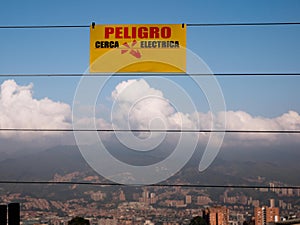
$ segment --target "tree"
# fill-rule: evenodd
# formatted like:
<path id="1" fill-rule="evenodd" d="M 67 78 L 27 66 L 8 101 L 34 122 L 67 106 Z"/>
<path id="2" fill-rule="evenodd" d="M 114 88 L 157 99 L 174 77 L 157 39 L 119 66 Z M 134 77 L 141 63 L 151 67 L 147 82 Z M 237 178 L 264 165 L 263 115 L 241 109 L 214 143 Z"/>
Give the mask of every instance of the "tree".
<path id="1" fill-rule="evenodd" d="M 81 217 L 76 217 L 72 219 L 68 222 L 68 225 L 90 225 L 90 224 L 89 220 L 85 219 Z"/>
<path id="2" fill-rule="evenodd" d="M 207 225 L 207 222 L 205 221 L 206 220 L 201 217 L 201 216 L 197 216 L 193 218 L 189 224 L 190 225 Z"/>

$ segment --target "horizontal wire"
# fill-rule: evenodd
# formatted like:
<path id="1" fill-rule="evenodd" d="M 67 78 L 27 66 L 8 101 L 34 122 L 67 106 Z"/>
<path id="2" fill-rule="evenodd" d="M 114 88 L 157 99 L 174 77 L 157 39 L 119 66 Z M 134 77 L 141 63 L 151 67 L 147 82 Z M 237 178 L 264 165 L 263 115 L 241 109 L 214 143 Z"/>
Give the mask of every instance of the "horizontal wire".
<path id="1" fill-rule="evenodd" d="M 0 77 L 82 77 L 87 76 L 91 77 L 112 76 L 120 77 L 125 76 L 123 77 L 134 76 L 172 76 L 176 77 L 181 76 L 300 76 L 300 72 L 290 73 L 291 72 L 283 73 L 285 72 L 277 73 L 265 73 L 258 72 L 254 73 L 216 73 L 212 74 L 206 73 L 194 73 L 190 74 L 184 73 L 109 73 L 111 74 L 105 73 L 91 73 L 87 74 L 77 73 L 54 73 L 32 74 L 0 74 Z"/>
<path id="2" fill-rule="evenodd" d="M 296 25 L 300 25 L 300 22 L 253 22 L 251 23 L 187 23 L 186 26 L 191 27 L 216 26 L 277 26 Z M 88 28 L 91 26 L 89 25 L 8 25 L 4 26 L 0 26 L 0 29 L 48 29 L 67 28 Z"/>
<path id="3" fill-rule="evenodd" d="M 0 29 L 45 29 L 62 28 L 87 28 L 91 26 L 89 25 L 21 25 L 11 26 L 7 25 L 9 26 L 0 26 Z"/>
<path id="4" fill-rule="evenodd" d="M 300 25 L 300 22 L 254 22 L 252 23 L 187 23 L 186 26 L 194 27 L 203 26 L 274 26 L 291 25 Z"/>
<path id="5" fill-rule="evenodd" d="M 166 130 L 158 129 L 58 129 L 38 128 L 0 128 L 0 131 L 6 131 L 10 132 L 14 131 L 19 132 L 144 132 L 165 133 L 275 133 L 296 134 L 300 134 L 300 130 L 222 130 L 200 129 L 164 129 Z"/>
<path id="6" fill-rule="evenodd" d="M 300 186 L 292 186 L 294 185 L 286 186 L 278 186 L 272 187 L 264 185 L 227 185 L 205 184 L 167 184 L 159 183 L 157 184 L 133 184 L 136 186 L 160 187 L 175 187 L 196 188 L 235 188 L 248 189 L 257 188 L 278 189 L 300 189 Z M 4 180 L 0 180 L 0 184 L 23 184 L 36 185 L 40 184 L 45 185 L 80 185 L 101 186 L 130 186 L 128 185 L 118 183 L 98 182 L 85 182 L 63 181 L 24 181 Z"/>

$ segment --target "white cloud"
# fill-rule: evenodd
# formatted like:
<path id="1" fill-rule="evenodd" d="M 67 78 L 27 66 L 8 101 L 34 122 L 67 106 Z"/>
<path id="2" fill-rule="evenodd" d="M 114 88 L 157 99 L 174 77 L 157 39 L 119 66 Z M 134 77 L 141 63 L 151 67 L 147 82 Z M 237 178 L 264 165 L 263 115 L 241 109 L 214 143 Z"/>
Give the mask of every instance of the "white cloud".
<path id="1" fill-rule="evenodd" d="M 256 130 L 260 131 L 267 130 L 275 130 L 279 131 L 284 130 L 300 130 L 300 116 L 297 112 L 293 111 L 289 111 L 285 113 L 280 116 L 273 118 L 269 118 L 258 116 L 252 116 L 246 112 L 240 111 L 226 111 L 226 117 L 227 129 L 232 130 Z M 230 135 L 230 140 L 232 145 L 234 142 L 239 143 L 239 141 L 244 141 L 243 144 L 247 144 L 247 140 L 251 144 L 257 144 L 266 145 L 282 143 L 284 142 L 287 143 L 299 142 L 299 134 L 291 134 L 269 133 L 238 133 Z M 256 140 L 256 143 L 252 142 Z"/>
<path id="2" fill-rule="evenodd" d="M 36 128 L 63 129 L 71 127 L 70 120 L 71 110 L 69 105 L 64 103 L 51 101 L 53 100 L 45 98 L 39 100 L 34 98 L 32 93 L 33 89 L 33 83 L 26 86 L 19 85 L 13 80 L 6 80 L 1 84 L 0 91 L 0 128 Z M 3 132 L 0 133 L 0 138 L 17 138 L 26 141 L 39 140 L 40 136 L 58 136 L 62 133 L 50 132 L 45 133 L 37 132 L 33 133 L 29 132 Z"/>
<path id="3" fill-rule="evenodd" d="M 117 85 L 112 93 L 112 100 L 115 102 L 112 110 L 112 121 L 108 121 L 103 118 L 97 118 L 96 120 L 89 118 L 83 118 L 78 122 L 82 124 L 82 128 L 92 128 L 91 123 L 96 122 L 97 129 L 112 129 L 112 122 L 115 129 L 210 129 L 212 126 L 212 116 L 217 124 L 223 123 L 221 114 L 226 113 L 227 130 L 300 130 L 300 114 L 294 111 L 290 111 L 274 118 L 270 118 L 257 116 L 253 116 L 246 112 L 240 111 L 233 111 L 221 112 L 213 117 L 211 113 L 195 112 L 185 113 L 176 111 L 176 107 L 169 100 L 164 97 L 163 90 L 158 90 L 152 87 L 143 79 L 137 80 L 130 80 L 122 82 Z M 33 98 L 33 85 L 22 86 L 17 84 L 14 80 L 7 80 L 2 83 L 0 87 L 0 128 L 42 128 L 57 129 L 72 128 L 71 119 L 71 110 L 70 105 L 60 102 L 56 102 L 48 98 L 39 99 Z M 258 145 L 299 142 L 299 135 L 295 134 L 281 135 L 283 134 L 249 134 L 235 133 L 226 135 L 224 145 L 241 145 L 254 144 Z M 0 132 L 0 139 L 23 141 L 28 143 L 33 141 L 33 146 L 51 143 L 53 145 L 70 143 L 73 135 L 72 133 L 42 132 L 31 133 L 31 132 L 3 132 Z M 199 134 L 200 141 L 207 140 L 209 133 L 205 134 Z M 106 133 L 101 136 L 107 139 L 111 137 L 111 133 Z M 147 139 L 149 134 L 140 134 L 140 137 Z M 155 140 L 161 140 L 155 138 L 156 133 L 149 136 Z"/>
<path id="4" fill-rule="evenodd" d="M 112 94 L 113 99 L 115 104 L 112 115 L 114 126 L 115 128 L 130 129 L 193 129 L 212 129 L 212 118 L 214 118 L 215 125 L 224 123 L 222 114 L 226 113 L 226 119 L 227 129 L 232 130 L 291 130 L 300 129 L 300 116 L 297 112 L 291 111 L 275 118 L 270 118 L 257 116 L 253 116 L 246 112 L 240 111 L 234 111 L 220 112 L 216 115 L 212 116 L 212 113 L 193 112 L 189 113 L 176 112 L 171 102 L 165 98 L 162 91 L 152 88 L 145 80 L 129 80 L 118 84 Z M 296 142 L 300 139 L 297 134 L 284 135 L 280 134 L 244 133 L 235 133 L 226 136 L 224 144 L 248 144 L 248 140 L 253 144 L 269 144 L 279 142 Z M 200 140 L 207 139 L 207 135 L 199 134 Z"/>
<path id="5" fill-rule="evenodd" d="M 115 89 L 112 93 L 112 96 L 114 100 L 118 100 L 118 102 L 135 102 L 144 96 L 152 96 L 163 97 L 163 93 L 160 91 L 150 87 L 148 83 L 143 79 L 137 80 L 133 79 L 133 80 L 124 81 L 118 84 Z"/>
<path id="6" fill-rule="evenodd" d="M 131 80 L 125 81 L 117 85 L 115 89 L 112 93 L 112 97 L 114 101 L 114 106 L 112 112 L 112 121 L 116 127 L 126 129 L 126 128 L 137 129 L 155 129 L 186 128 L 190 128 L 194 127 L 194 121 L 191 120 L 190 115 L 179 112 L 177 112 L 169 101 L 169 100 L 164 97 L 162 91 L 152 88 L 145 80 L 142 79 L 138 80 Z"/>

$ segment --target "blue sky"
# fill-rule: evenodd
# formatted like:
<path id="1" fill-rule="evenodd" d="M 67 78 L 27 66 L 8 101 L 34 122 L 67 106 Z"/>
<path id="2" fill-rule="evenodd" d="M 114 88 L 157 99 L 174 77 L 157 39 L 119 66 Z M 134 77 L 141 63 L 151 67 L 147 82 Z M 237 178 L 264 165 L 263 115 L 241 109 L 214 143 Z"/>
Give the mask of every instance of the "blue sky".
<path id="1" fill-rule="evenodd" d="M 68 1 L 36 1 L 6 1 L 1 3 L 0 12 L 0 25 L 87 25 L 94 21 L 101 24 L 146 23 L 211 23 L 234 22 L 287 22 L 300 21 L 300 4 L 299 0 L 283 1 L 263 1 L 259 0 L 251 1 L 152 1 L 145 2 L 139 1 Z M 188 27 L 187 34 L 187 47 L 200 56 L 215 73 L 246 72 L 300 72 L 300 25 L 293 26 L 235 27 Z M 4 29 L 0 30 L 0 74 L 53 73 L 82 73 L 87 69 L 89 57 L 89 29 L 84 27 L 79 29 L 40 29 L 12 30 Z M 300 111 L 299 99 L 300 93 L 300 77 L 217 77 L 224 94 L 228 110 L 242 110 L 254 115 L 274 117 L 290 110 Z M 48 97 L 53 100 L 65 102 L 71 104 L 79 79 L 62 77 L 22 78 L 10 77 L 22 85 L 32 82 L 34 86 L 34 97 L 39 98 Z M 189 84 L 178 80 L 185 88 L 189 89 Z M 1 83 L 8 78 L 2 78 Z"/>

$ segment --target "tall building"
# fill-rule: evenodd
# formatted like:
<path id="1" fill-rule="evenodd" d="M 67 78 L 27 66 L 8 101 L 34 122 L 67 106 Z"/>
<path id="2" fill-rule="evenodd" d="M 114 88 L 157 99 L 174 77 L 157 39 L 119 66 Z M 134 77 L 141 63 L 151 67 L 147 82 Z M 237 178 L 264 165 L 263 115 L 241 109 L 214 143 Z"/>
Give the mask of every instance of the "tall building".
<path id="1" fill-rule="evenodd" d="M 255 225 L 267 225 L 267 223 L 274 222 L 278 222 L 279 220 L 279 208 L 277 207 L 270 207 L 265 206 L 261 207 L 256 207 L 255 210 L 254 215 L 255 213 Z"/>
<path id="2" fill-rule="evenodd" d="M 0 205 L 0 225 L 6 225 L 7 223 L 7 205 Z"/>
<path id="3" fill-rule="evenodd" d="M 223 206 L 219 206 L 217 207 L 208 208 L 204 211 L 203 212 L 203 217 L 209 225 L 228 225 L 229 223 L 229 210 L 227 207 Z"/>
<path id="4" fill-rule="evenodd" d="M 20 204 L 18 203 L 12 203 L 8 204 L 8 225 L 20 225 Z"/>
<path id="5" fill-rule="evenodd" d="M 120 190 L 119 199 L 121 201 L 126 201 L 126 197 L 124 191 L 122 190 Z"/>
<path id="6" fill-rule="evenodd" d="M 185 198 L 185 203 L 187 204 L 191 204 L 192 202 L 192 196 L 190 195 L 186 195 Z"/>
<path id="7" fill-rule="evenodd" d="M 275 199 L 270 199 L 270 207 L 273 208 L 275 207 Z"/>

